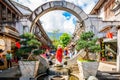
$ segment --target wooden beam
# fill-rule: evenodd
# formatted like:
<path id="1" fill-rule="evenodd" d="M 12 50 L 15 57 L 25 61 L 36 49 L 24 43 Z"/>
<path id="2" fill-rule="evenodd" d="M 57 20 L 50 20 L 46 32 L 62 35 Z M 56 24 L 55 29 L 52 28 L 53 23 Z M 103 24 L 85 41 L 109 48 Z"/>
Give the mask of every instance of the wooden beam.
<path id="1" fill-rule="evenodd" d="M 17 14 L 17 12 L 12 8 L 10 7 L 12 6 L 8 6 L 5 2 L 2 1 L 4 0 L 0 0 L 1 3 L 5 6 L 11 11 L 13 12 L 11 13 Z"/>
<path id="2" fill-rule="evenodd" d="M 8 10 L 6 5 L 5 9 L 6 21 L 8 21 Z"/>
<path id="3" fill-rule="evenodd" d="M 1 25 L 2 17 L 2 5 L 0 3 L 0 23 Z"/>

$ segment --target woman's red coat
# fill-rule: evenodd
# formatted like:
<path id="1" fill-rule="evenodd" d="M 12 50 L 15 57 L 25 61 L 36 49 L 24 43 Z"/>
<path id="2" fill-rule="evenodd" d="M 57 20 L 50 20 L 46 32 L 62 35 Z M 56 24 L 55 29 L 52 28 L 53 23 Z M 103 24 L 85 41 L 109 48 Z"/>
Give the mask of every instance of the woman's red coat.
<path id="1" fill-rule="evenodd" d="M 63 51 L 62 48 L 59 48 L 56 52 L 56 58 L 61 64 L 62 60 L 62 57 L 63 53 L 62 55 Z"/>

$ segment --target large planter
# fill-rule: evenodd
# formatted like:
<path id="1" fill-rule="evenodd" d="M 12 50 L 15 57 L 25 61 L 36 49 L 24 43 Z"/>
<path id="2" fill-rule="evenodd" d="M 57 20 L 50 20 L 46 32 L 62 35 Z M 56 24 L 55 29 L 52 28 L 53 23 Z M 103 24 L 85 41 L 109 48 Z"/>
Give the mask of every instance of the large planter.
<path id="1" fill-rule="evenodd" d="M 81 79 L 79 80 L 84 80 L 88 78 L 90 76 L 96 76 L 99 64 L 99 62 L 80 62 L 78 59 L 77 61 L 80 73 L 80 77 Z"/>
<path id="2" fill-rule="evenodd" d="M 35 78 L 36 74 L 37 76 L 37 72 L 39 65 L 39 61 L 19 61 L 19 65 L 22 76 L 23 77 L 31 78 Z"/>

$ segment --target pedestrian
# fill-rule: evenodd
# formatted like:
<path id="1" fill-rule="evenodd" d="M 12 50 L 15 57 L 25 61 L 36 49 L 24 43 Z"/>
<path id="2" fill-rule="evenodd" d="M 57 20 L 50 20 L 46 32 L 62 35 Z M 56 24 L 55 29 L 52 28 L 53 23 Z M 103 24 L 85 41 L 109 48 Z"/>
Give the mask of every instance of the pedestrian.
<path id="1" fill-rule="evenodd" d="M 6 58 L 7 62 L 7 66 L 8 68 L 12 67 L 12 53 L 9 51 L 7 51 Z"/>
<path id="2" fill-rule="evenodd" d="M 72 58 L 73 54 L 71 50 L 68 50 L 69 54 L 69 57 Z"/>
<path id="3" fill-rule="evenodd" d="M 57 49 L 55 57 L 56 57 L 56 64 L 61 64 L 62 63 L 63 51 L 62 46 L 60 45 L 58 45 L 58 49 Z"/>
<path id="4" fill-rule="evenodd" d="M 46 49 L 45 53 L 48 60 L 50 57 L 50 53 L 48 49 Z"/>
<path id="5" fill-rule="evenodd" d="M 68 50 L 66 46 L 64 49 L 64 55 L 67 56 L 68 54 Z"/>
<path id="6" fill-rule="evenodd" d="M 108 59 L 111 60 L 113 59 L 113 53 L 109 51 L 108 54 Z"/>

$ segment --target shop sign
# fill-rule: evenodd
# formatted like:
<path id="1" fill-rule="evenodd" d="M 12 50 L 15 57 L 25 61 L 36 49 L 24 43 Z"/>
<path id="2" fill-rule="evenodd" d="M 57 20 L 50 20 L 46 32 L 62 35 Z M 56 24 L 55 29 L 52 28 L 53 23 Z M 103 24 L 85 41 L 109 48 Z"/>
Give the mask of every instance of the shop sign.
<path id="1" fill-rule="evenodd" d="M 0 39 L 0 50 L 4 50 L 5 48 L 5 41 L 2 39 Z"/>
<path id="2" fill-rule="evenodd" d="M 105 57 L 105 46 L 104 42 L 101 42 L 101 47 L 102 53 L 101 57 Z"/>

